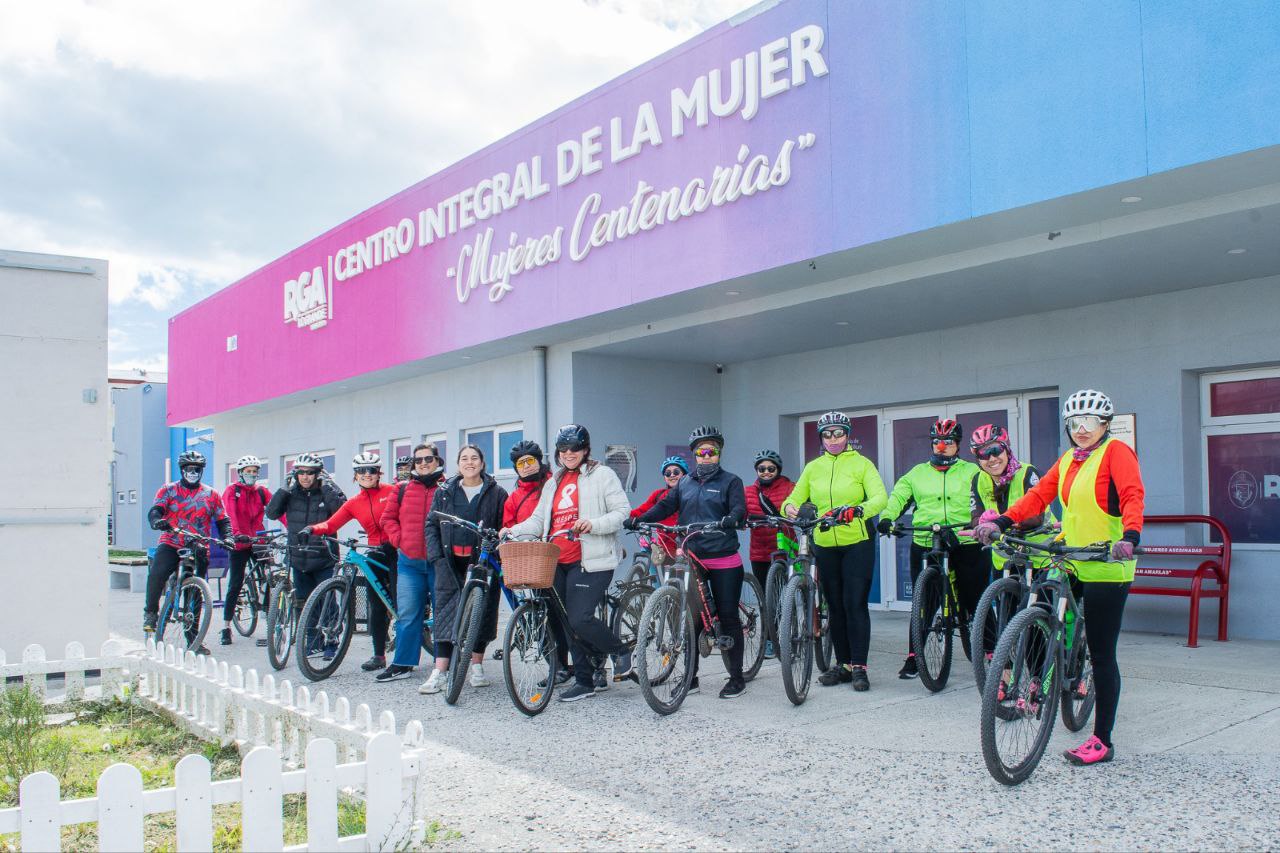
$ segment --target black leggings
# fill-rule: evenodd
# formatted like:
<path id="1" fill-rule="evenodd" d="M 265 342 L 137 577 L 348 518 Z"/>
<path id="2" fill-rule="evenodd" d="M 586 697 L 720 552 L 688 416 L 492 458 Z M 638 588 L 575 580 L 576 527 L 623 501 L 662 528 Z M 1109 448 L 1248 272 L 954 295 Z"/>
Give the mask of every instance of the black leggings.
<path id="1" fill-rule="evenodd" d="M 991 566 L 990 553 L 977 544 L 966 544 L 952 549 L 949 554 L 949 564 L 955 576 L 955 592 L 960 609 L 971 618 L 982 595 L 991 580 Z M 910 547 L 910 570 L 913 590 L 920 573 L 923 569 L 926 557 L 930 549 L 913 542 Z M 908 628 L 908 649 L 913 652 L 918 651 L 911 648 L 910 626 Z"/>
<path id="2" fill-rule="evenodd" d="M 229 623 L 232 619 L 237 601 L 242 590 L 247 566 L 252 554 L 250 550 L 234 550 L 229 553 L 229 580 L 224 598 L 223 615 L 224 621 Z"/>
<path id="3" fill-rule="evenodd" d="M 368 612 L 368 629 L 372 639 L 374 655 L 380 657 L 385 656 L 390 624 L 394 617 L 394 610 L 388 611 L 379 596 L 370 589 L 367 596 Z M 389 543 L 385 543 L 367 553 L 370 558 L 387 567 L 385 571 L 373 565 L 369 565 L 379 582 L 390 597 L 393 608 L 396 602 L 396 572 L 398 553 L 394 546 Z"/>
<path id="4" fill-rule="evenodd" d="M 734 643 L 727 653 L 727 669 L 731 679 L 741 680 L 743 669 L 743 631 L 739 609 L 743 580 L 745 571 L 742 565 L 731 568 L 708 570 L 704 573 L 709 580 L 716 613 L 723 633 L 734 638 Z M 700 600 L 694 591 L 694 622 L 696 636 L 701 636 L 703 628 L 700 612 Z M 696 678 L 701 654 L 695 649 L 693 657 L 693 674 Z"/>
<path id="5" fill-rule="evenodd" d="M 1111 735 L 1115 721 L 1121 687 L 1121 677 L 1117 660 L 1117 644 L 1130 583 L 1086 582 L 1080 585 L 1084 601 L 1083 608 L 1086 624 L 1086 640 L 1092 663 L 1096 697 L 1094 733 L 1107 747 L 1112 746 Z"/>
<path id="6" fill-rule="evenodd" d="M 752 572 L 759 583 L 766 596 L 768 595 L 767 582 L 767 577 L 773 561 L 765 561 L 751 560 L 751 566 Z"/>
<path id="7" fill-rule="evenodd" d="M 874 542 L 869 539 L 851 545 L 832 547 L 815 546 L 814 550 L 821 586 L 828 605 L 829 622 L 837 663 L 867 666 L 870 636 L 869 595 L 873 580 L 874 558 Z"/>
<path id="8" fill-rule="evenodd" d="M 575 636 L 572 643 L 573 672 L 577 683 L 591 687 L 598 662 L 602 665 L 604 656 L 618 654 L 623 648 L 609 627 L 595 615 L 612 581 L 612 571 L 586 572 L 579 562 L 558 565 L 554 585 L 564 606 L 570 629 Z M 553 617 L 551 627 L 556 639 L 560 667 L 567 667 L 569 638 L 559 619 Z"/>
<path id="9" fill-rule="evenodd" d="M 171 575 L 179 569 L 180 561 L 177 549 L 167 544 L 159 544 L 148 572 L 146 592 L 144 602 L 144 614 L 154 614 L 158 612 L 160 600 L 164 592 L 165 585 Z M 207 579 L 208 561 L 202 549 L 195 549 L 197 575 Z"/>

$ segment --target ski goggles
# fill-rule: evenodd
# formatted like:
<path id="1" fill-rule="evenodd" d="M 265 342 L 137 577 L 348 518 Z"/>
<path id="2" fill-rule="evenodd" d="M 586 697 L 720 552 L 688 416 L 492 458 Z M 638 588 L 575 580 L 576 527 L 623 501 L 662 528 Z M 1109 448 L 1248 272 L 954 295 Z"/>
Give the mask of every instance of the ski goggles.
<path id="1" fill-rule="evenodd" d="M 829 428 L 821 431 L 820 436 L 822 439 L 831 440 L 839 438 L 848 435 L 847 429 L 839 428 Z"/>
<path id="2" fill-rule="evenodd" d="M 1098 429 L 1103 424 L 1103 419 L 1097 415 L 1075 415 L 1067 418 L 1066 422 L 1068 429 L 1074 432 L 1083 430 L 1090 431 Z"/>
<path id="3" fill-rule="evenodd" d="M 695 451 L 695 455 L 697 458 L 706 459 L 717 458 L 722 454 L 718 448 L 711 447 L 707 447 Z"/>
<path id="4" fill-rule="evenodd" d="M 1007 451 L 1005 446 L 999 443 L 992 443 L 980 448 L 975 451 L 975 456 L 980 460 L 987 460 L 992 459 Z"/>
<path id="5" fill-rule="evenodd" d="M 381 468 L 370 466 L 363 466 L 354 469 L 354 474 L 358 476 L 373 475 L 381 474 Z"/>

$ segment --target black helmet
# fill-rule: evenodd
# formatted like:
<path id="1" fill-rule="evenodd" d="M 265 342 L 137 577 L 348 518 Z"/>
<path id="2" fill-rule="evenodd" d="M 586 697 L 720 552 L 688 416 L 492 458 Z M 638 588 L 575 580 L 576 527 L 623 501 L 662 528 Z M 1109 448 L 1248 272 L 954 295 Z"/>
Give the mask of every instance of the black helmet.
<path id="1" fill-rule="evenodd" d="M 513 464 L 520 458 L 524 456 L 532 456 L 541 464 L 543 461 L 543 452 L 540 446 L 536 442 L 529 440 L 522 440 L 513 446 L 509 453 L 510 460 Z"/>
<path id="2" fill-rule="evenodd" d="M 816 425 L 818 432 L 830 428 L 842 428 L 847 433 L 851 432 L 851 421 L 845 413 L 838 411 L 829 411 L 819 418 Z"/>
<path id="3" fill-rule="evenodd" d="M 722 434 L 716 427 L 707 425 L 696 427 L 691 433 L 689 439 L 689 445 L 690 449 L 695 448 L 697 444 L 707 441 L 715 442 L 722 449 L 725 442 Z"/>
<path id="4" fill-rule="evenodd" d="M 583 425 L 571 423 L 561 427 L 556 437 L 555 446 L 557 452 L 567 449 L 577 450 L 590 448 L 590 436 L 588 431 Z"/>
<path id="5" fill-rule="evenodd" d="M 754 459 L 753 467 L 758 465 L 763 461 L 772 461 L 777 467 L 780 474 L 782 469 L 782 458 L 778 452 L 770 449 L 764 449 L 757 452 Z"/>
<path id="6" fill-rule="evenodd" d="M 195 466 L 203 470 L 206 466 L 206 459 L 204 455 L 196 451 L 189 450 L 181 454 L 178 458 L 178 469 Z"/>

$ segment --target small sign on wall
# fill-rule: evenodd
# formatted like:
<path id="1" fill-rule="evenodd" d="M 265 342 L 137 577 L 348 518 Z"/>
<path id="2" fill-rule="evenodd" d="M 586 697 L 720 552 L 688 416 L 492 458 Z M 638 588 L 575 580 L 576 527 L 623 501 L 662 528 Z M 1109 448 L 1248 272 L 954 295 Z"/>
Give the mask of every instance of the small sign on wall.
<path id="1" fill-rule="evenodd" d="M 611 444 L 606 446 L 605 464 L 616 472 L 625 491 L 633 492 L 637 484 L 637 447 L 633 445 L 625 445 Z"/>
<path id="2" fill-rule="evenodd" d="M 128 502 L 131 504 L 136 504 L 138 501 L 137 490 L 129 490 L 128 497 Z"/>
<path id="3" fill-rule="evenodd" d="M 1136 413 L 1114 415 L 1110 425 L 1110 432 L 1111 436 L 1127 444 L 1136 452 Z"/>
<path id="4" fill-rule="evenodd" d="M 117 491 L 117 503 L 124 504 L 126 499 L 124 491 Z"/>

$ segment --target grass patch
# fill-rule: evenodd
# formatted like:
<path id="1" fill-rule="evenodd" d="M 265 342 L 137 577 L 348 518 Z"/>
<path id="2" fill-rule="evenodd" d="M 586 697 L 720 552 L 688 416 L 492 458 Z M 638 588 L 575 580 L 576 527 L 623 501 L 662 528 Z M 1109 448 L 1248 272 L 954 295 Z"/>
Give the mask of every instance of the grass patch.
<path id="1" fill-rule="evenodd" d="M 117 700 L 101 703 L 85 703 L 67 708 L 76 718 L 59 725 L 49 725 L 38 696 L 25 688 L 0 691 L 0 809 L 17 805 L 19 779 L 35 770 L 47 770 L 59 778 L 62 800 L 96 796 L 97 777 L 110 765 L 122 761 L 140 769 L 146 790 L 173 786 L 175 764 L 187 754 L 203 754 L 210 762 L 214 781 L 238 777 L 241 759 L 234 746 L 223 747 L 199 739 L 132 702 Z M 241 850 L 241 807 L 237 804 L 214 807 L 214 851 Z M 150 815 L 145 819 L 145 844 L 148 851 L 170 851 L 176 847 L 176 822 L 173 813 Z M 300 844 L 306 841 L 305 794 L 284 796 L 285 845 Z M 364 805 L 362 800 L 340 793 L 338 811 L 340 837 L 364 832 Z M 63 827 L 62 844 L 64 850 L 98 850 L 97 825 L 92 823 Z M 19 835 L 0 836 L 0 851 L 18 851 Z"/>
<path id="2" fill-rule="evenodd" d="M 145 558 L 147 555 L 146 551 L 112 548 L 108 548 L 108 558 Z"/>

